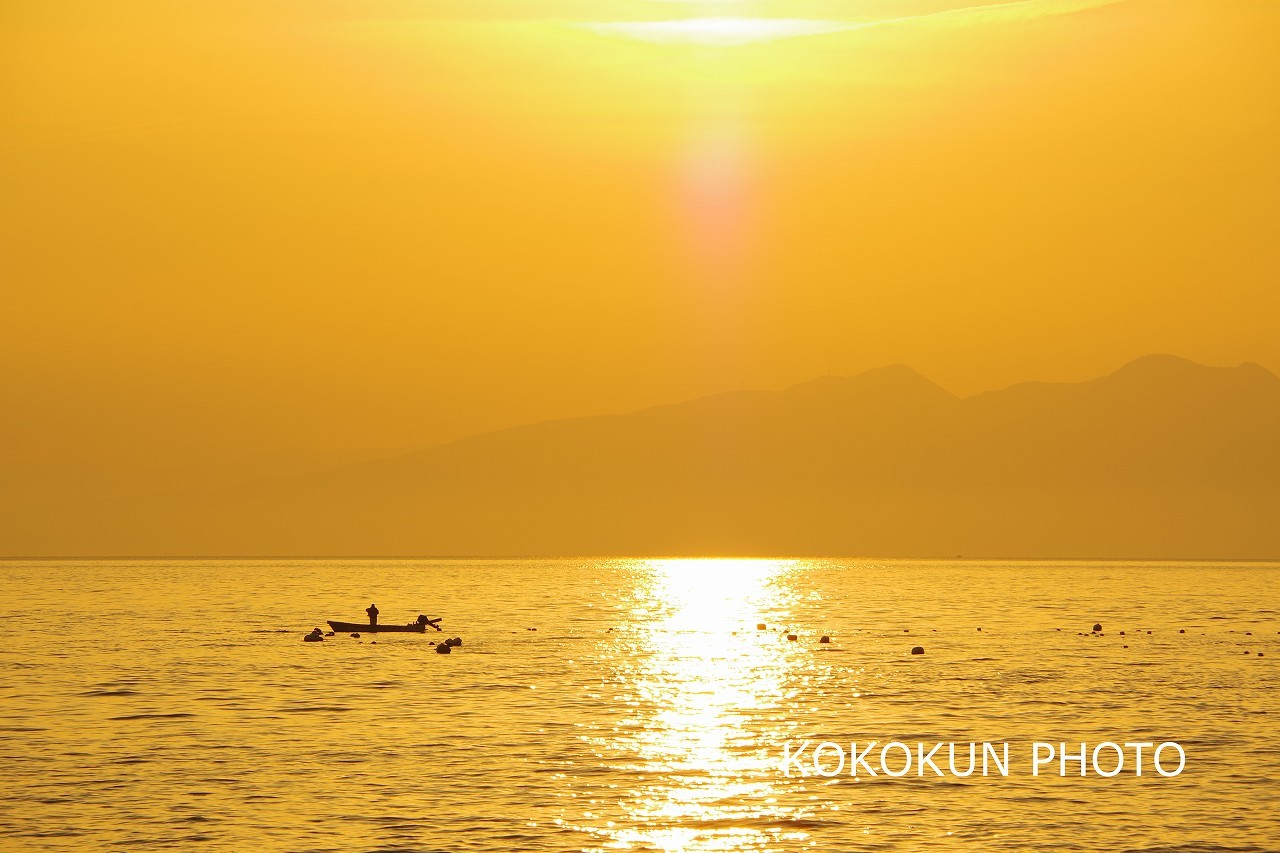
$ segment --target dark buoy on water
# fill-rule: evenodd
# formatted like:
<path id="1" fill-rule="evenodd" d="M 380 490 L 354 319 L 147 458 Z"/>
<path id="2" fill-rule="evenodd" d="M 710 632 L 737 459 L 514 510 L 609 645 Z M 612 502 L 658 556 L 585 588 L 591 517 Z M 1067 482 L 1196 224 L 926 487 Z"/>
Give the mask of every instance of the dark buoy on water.
<path id="1" fill-rule="evenodd" d="M 830 644 L 831 640 L 829 635 L 822 635 L 819 641 L 822 644 Z"/>
<path id="2" fill-rule="evenodd" d="M 446 642 L 442 642 L 437 645 L 435 650 L 437 654 L 450 654 L 453 648 Z"/>
<path id="3" fill-rule="evenodd" d="M 1186 633 L 1185 629 L 1179 629 L 1179 633 L 1181 634 L 1185 634 Z"/>
<path id="4" fill-rule="evenodd" d="M 358 633 L 351 633 L 349 637 L 358 639 L 362 636 Z"/>
<path id="5" fill-rule="evenodd" d="M 325 633 L 325 636 L 331 637 L 336 635 L 334 631 L 330 631 Z"/>
<path id="6" fill-rule="evenodd" d="M 794 634 L 788 634 L 787 637 L 788 641 L 792 641 L 793 642 L 798 641 L 798 635 Z"/>
<path id="7" fill-rule="evenodd" d="M 1100 623 L 1095 623 L 1092 629 L 1095 632 L 1100 632 L 1103 630 Z"/>
<path id="8" fill-rule="evenodd" d="M 766 624 L 764 623 L 757 623 L 756 628 L 758 630 L 762 630 L 760 631 L 766 630 Z"/>
<path id="9" fill-rule="evenodd" d="M 923 646 L 916 646 L 911 649 L 911 655 L 923 655 L 925 652 Z"/>
<path id="10" fill-rule="evenodd" d="M 1124 636 L 1127 634 L 1123 631 L 1122 631 L 1118 633 L 1120 636 Z"/>

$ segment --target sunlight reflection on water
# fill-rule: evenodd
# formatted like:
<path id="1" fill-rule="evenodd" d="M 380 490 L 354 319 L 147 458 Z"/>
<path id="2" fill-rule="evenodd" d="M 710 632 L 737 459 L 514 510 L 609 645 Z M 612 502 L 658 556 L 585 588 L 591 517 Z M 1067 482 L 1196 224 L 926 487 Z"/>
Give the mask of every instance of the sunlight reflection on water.
<path id="1" fill-rule="evenodd" d="M 1266 786 L 1280 739 L 1273 707 L 1280 680 L 1280 565 L 821 560 L 675 561 L 623 560 L 0 561 L 0 758 L 9 773 L 0 820 L 0 849 L 98 850 L 121 846 L 277 851 L 319 850 L 615 851 L 941 850 L 1118 849 L 1278 849 Z M 787 777 L 777 764 L 786 741 L 1007 740 L 1023 751 L 1033 739 L 1136 738 L 1179 738 L 1190 746 L 1188 773 L 1166 784 L 1150 775 L 1109 779 L 995 778 L 987 780 Z M 373 599 L 390 622 L 429 611 L 466 644 L 447 656 L 434 653 L 434 635 L 393 634 L 302 643 L 301 635 L 326 618 L 355 617 Z M 35 613 L 46 630 L 21 630 Z"/>
<path id="2" fill-rule="evenodd" d="M 797 806 L 778 806 L 777 779 L 768 771 L 772 760 L 753 723 L 759 716 L 783 708 L 792 697 L 785 677 L 802 665 L 797 647 L 773 631 L 740 632 L 744 613 L 770 613 L 775 620 L 789 618 L 796 594 L 789 582 L 796 567 L 793 561 L 757 560 L 700 561 L 666 560 L 648 562 L 638 569 L 635 590 L 639 609 L 650 615 L 634 645 L 618 663 L 633 692 L 634 715 L 612 738 L 599 745 L 631 766 L 627 769 L 650 781 L 625 805 L 626 825 L 600 830 L 612 847 L 691 851 L 755 850 L 783 841 L 803 841 L 805 831 L 787 831 L 786 826 L 799 815 Z"/>

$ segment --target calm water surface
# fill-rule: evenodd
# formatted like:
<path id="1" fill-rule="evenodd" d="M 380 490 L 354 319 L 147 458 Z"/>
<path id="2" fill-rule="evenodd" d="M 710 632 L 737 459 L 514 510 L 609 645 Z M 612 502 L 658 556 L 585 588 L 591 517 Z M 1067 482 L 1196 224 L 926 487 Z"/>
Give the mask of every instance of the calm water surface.
<path id="1" fill-rule="evenodd" d="M 291 851 L 460 851 L 1107 850 L 1280 850 L 1280 703 L 1280 566 L 1195 564 L 617 560 L 611 561 L 234 561 L 0 562 L 0 758 L 5 769 L 0 815 L 0 850 L 147 848 Z M 1014 759 L 1009 778 L 786 778 L 777 767 L 784 743 L 808 738 L 837 741 L 1009 741 Z M 1031 778 L 1026 754 L 1032 741 L 1177 740 L 1188 750 L 1187 770 L 1178 777 Z M 445 634 L 300 640 L 327 619 L 359 620 L 372 600 L 386 622 L 407 622 L 420 612 L 444 616 Z M 437 656 L 429 640 L 461 635 L 458 653 Z"/>

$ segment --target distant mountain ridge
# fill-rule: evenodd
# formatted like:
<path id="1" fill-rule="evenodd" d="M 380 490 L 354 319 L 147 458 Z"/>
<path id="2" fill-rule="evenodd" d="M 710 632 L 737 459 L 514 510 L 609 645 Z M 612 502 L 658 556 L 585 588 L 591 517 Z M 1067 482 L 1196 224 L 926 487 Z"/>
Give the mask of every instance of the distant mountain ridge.
<path id="1" fill-rule="evenodd" d="M 1147 356 L 1099 379 L 1078 383 L 1026 383 L 962 399 L 952 394 L 900 364 L 848 377 L 824 377 L 780 391 L 739 391 L 618 415 L 552 421 L 475 436 L 410 454 L 223 489 L 108 504 L 57 503 L 0 516 L 0 551 L 7 554 L 182 555 L 707 555 L 1238 558 L 1280 558 L 1280 379 L 1255 364 L 1210 368 L 1172 356 Z"/>

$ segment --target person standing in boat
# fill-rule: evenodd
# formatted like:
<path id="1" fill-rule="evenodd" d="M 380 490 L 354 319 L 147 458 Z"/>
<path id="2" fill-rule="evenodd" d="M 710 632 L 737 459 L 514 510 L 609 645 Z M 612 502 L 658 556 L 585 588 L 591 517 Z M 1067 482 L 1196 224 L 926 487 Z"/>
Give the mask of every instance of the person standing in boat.
<path id="1" fill-rule="evenodd" d="M 376 604 L 372 603 L 366 610 L 367 615 L 368 614 L 370 626 L 376 626 L 377 624 L 379 612 Z"/>

